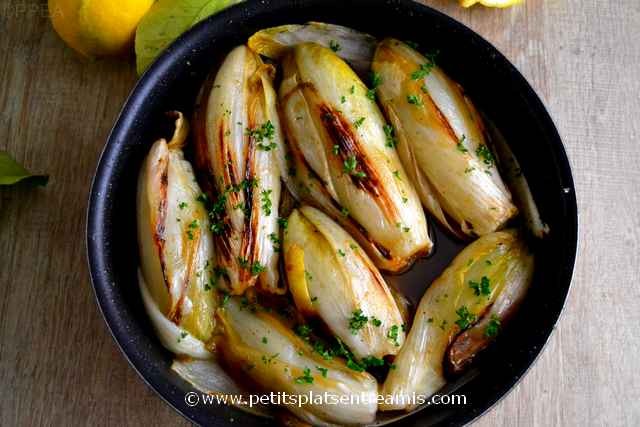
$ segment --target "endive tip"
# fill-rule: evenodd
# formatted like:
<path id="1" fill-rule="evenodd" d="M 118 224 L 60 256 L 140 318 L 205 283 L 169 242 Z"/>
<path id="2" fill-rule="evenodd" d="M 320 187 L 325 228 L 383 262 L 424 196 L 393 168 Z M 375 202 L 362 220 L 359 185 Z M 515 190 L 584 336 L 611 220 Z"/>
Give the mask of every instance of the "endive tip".
<path id="1" fill-rule="evenodd" d="M 163 346 L 175 354 L 187 355 L 196 359 L 209 359 L 214 356 L 206 347 L 204 343 L 185 330 L 181 328 L 172 322 L 163 315 L 158 308 L 156 303 L 148 291 L 146 283 L 140 270 L 138 270 L 138 283 L 142 299 L 144 306 L 159 339 Z"/>
<path id="2" fill-rule="evenodd" d="M 165 113 L 170 118 L 175 119 L 174 126 L 174 131 L 171 139 L 168 143 L 169 149 L 181 149 L 184 147 L 187 137 L 189 133 L 189 124 L 182 113 L 176 110 Z"/>

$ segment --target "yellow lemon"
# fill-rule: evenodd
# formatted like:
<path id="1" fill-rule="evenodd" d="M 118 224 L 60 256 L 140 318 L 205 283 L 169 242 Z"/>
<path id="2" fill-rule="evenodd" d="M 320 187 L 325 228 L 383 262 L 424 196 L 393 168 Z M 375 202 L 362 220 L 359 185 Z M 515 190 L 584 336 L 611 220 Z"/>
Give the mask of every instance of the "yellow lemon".
<path id="1" fill-rule="evenodd" d="M 95 56 L 116 55 L 124 52 L 131 46 L 138 23 L 151 6 L 155 0 L 48 0 L 49 11 L 54 29 L 67 44 L 77 51 L 87 56 Z"/>
<path id="2" fill-rule="evenodd" d="M 473 4 L 479 3 L 485 6 L 490 7 L 495 7 L 502 8 L 514 5 L 522 2 L 524 0 L 460 0 L 460 5 L 466 8 L 475 5 Z"/>

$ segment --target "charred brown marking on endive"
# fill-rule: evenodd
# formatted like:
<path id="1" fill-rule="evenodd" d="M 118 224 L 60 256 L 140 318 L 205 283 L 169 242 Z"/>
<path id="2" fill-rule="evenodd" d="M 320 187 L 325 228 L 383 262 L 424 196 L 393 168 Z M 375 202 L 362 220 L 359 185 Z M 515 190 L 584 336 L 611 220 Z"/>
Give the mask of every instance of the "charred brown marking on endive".
<path id="1" fill-rule="evenodd" d="M 175 119 L 175 130 L 170 142 L 160 139 L 152 146 L 140 172 L 137 199 L 138 236 L 141 263 L 140 286 L 145 306 L 163 344 L 172 351 L 197 357 L 210 357 L 210 352 L 204 348 L 211 338 L 214 325 L 214 311 L 217 304 L 217 295 L 208 289 L 209 271 L 213 257 L 213 246 L 208 224 L 207 211 L 195 200 L 201 193 L 194 176 L 191 166 L 184 158 L 182 151 L 188 132 L 188 125 L 181 113 L 173 112 L 168 115 Z"/>
<path id="2" fill-rule="evenodd" d="M 429 252 L 432 245 L 427 232 L 426 222 L 415 191 L 407 179 L 395 150 L 386 146 L 385 123 L 374 101 L 367 97 L 368 89 L 342 60 L 330 50 L 313 43 L 303 43 L 292 48 L 283 60 L 284 75 L 279 94 L 284 127 L 287 134 L 293 168 L 288 184 L 297 198 L 322 210 L 348 230 L 368 252 L 378 267 L 391 272 L 398 272 L 407 268 L 415 258 Z"/>
<path id="3" fill-rule="evenodd" d="M 351 123 L 346 122 L 341 112 L 332 110 L 327 105 L 320 105 L 319 112 L 322 118 L 325 129 L 330 136 L 332 141 L 336 142 L 338 146 L 338 156 L 329 157 L 336 165 L 338 169 L 351 159 L 355 159 L 356 166 L 349 176 L 353 185 L 368 193 L 377 200 L 379 205 L 388 217 L 399 218 L 397 207 L 387 192 L 387 188 L 382 185 L 380 176 L 375 166 L 359 144 L 357 136 Z M 359 172 L 365 176 L 358 177 Z"/>
<path id="4" fill-rule="evenodd" d="M 278 257 L 269 236 L 278 234 L 277 218 L 280 195 L 280 175 L 282 162 L 276 152 L 284 150 L 272 83 L 275 70 L 273 66 L 263 63 L 259 57 L 244 46 L 239 46 L 229 53 L 215 76 L 203 88 L 195 117 L 197 128 L 195 142 L 200 171 L 207 175 L 205 188 L 209 197 L 214 237 L 217 249 L 217 264 L 226 271 L 222 278 L 223 286 L 233 294 L 240 294 L 256 284 L 265 291 L 280 294 L 285 292 L 278 279 L 277 262 Z"/>
<path id="5" fill-rule="evenodd" d="M 435 65 L 433 57 L 425 57 L 404 43 L 394 39 L 384 39 L 377 47 L 372 66 L 380 81 L 377 92 L 386 114 L 393 126 L 399 142 L 398 149 L 403 164 L 417 190 L 424 205 L 445 227 L 458 236 L 473 237 L 489 233 L 501 227 L 518 212 L 511 200 L 511 195 L 501 179 L 485 127 L 479 114 L 460 86 L 443 73 L 441 69 Z"/>

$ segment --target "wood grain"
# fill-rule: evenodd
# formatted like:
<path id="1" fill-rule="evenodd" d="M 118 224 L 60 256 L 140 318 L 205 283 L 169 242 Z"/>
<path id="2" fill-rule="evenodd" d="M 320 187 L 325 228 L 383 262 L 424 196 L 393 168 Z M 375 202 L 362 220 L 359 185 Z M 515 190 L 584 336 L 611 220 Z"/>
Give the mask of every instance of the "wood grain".
<path id="1" fill-rule="evenodd" d="M 96 307 L 85 262 L 84 233 L 86 201 L 92 173 L 109 130 L 136 78 L 132 60 L 88 61 L 77 56 L 59 41 L 48 21 L 45 1 L 0 1 L 0 150 L 8 150 L 31 170 L 52 175 L 48 188 L 35 189 L 23 186 L 0 189 L 0 385 L 4 389 L 0 403 L 0 425 L 174 425 L 186 423 L 149 390 L 128 365 L 111 338 Z M 640 250 L 640 118 L 640 2 L 636 0 L 529 0 L 523 5 L 505 10 L 461 9 L 451 0 L 434 0 L 427 3 L 460 20 L 492 42 L 514 62 L 545 101 L 562 135 L 573 166 L 580 208 L 580 245 L 573 286 L 564 316 L 539 361 L 511 394 L 475 424 L 481 426 L 639 425 L 640 421 L 640 337 L 636 330 L 640 320 L 639 254 Z"/>

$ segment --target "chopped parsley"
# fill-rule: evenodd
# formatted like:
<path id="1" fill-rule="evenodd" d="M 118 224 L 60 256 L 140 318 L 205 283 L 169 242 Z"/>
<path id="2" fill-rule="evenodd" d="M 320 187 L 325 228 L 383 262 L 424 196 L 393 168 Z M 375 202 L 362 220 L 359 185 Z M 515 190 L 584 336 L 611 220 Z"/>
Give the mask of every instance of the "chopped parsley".
<path id="1" fill-rule="evenodd" d="M 479 295 L 487 296 L 491 294 L 490 280 L 487 276 L 483 276 L 479 283 L 474 281 L 469 281 L 469 287 L 474 290 L 476 296 L 481 296 Z"/>
<path id="2" fill-rule="evenodd" d="M 295 383 L 300 384 L 313 384 L 314 380 L 313 376 L 311 376 L 311 371 L 308 367 L 303 370 L 303 375 L 295 379 Z"/>
<path id="3" fill-rule="evenodd" d="M 364 315 L 361 309 L 358 309 L 353 312 L 352 316 L 349 320 L 349 329 L 353 335 L 356 335 L 360 329 L 364 327 L 368 321 L 368 317 Z"/>
<path id="4" fill-rule="evenodd" d="M 282 230 L 286 230 L 288 226 L 288 220 L 287 218 L 279 217 L 278 220 L 278 224 L 284 229 Z"/>
<path id="5" fill-rule="evenodd" d="M 455 311 L 459 318 L 455 322 L 461 330 L 465 330 L 471 326 L 471 324 L 475 322 L 476 318 L 475 314 L 470 313 L 467 307 L 463 305 L 459 309 Z"/>
<path id="6" fill-rule="evenodd" d="M 238 184 L 232 185 L 228 185 L 222 193 L 218 197 L 214 203 L 210 203 L 208 199 L 203 195 L 198 197 L 199 201 L 203 202 L 208 211 L 209 216 L 212 220 L 210 227 L 211 230 L 214 234 L 219 235 L 223 233 L 226 225 L 223 216 L 225 210 L 225 206 L 228 198 L 228 194 L 232 192 L 238 192 L 250 188 L 255 187 L 259 184 L 257 179 L 246 179 Z"/>
<path id="7" fill-rule="evenodd" d="M 266 336 L 263 336 L 261 341 L 263 344 L 267 344 L 268 342 L 268 340 Z"/>
<path id="8" fill-rule="evenodd" d="M 343 165 L 343 171 L 358 178 L 362 178 L 366 177 L 366 173 L 362 171 L 357 171 L 358 162 L 355 156 L 351 155 L 344 160 Z"/>
<path id="9" fill-rule="evenodd" d="M 377 367 L 384 366 L 384 360 L 379 358 L 377 358 L 374 356 L 369 356 L 361 359 L 361 363 L 366 367 L 364 368 Z"/>
<path id="10" fill-rule="evenodd" d="M 353 172 L 356 168 L 358 163 L 357 164 L 357 160 L 355 156 L 350 156 L 344 161 L 343 166 L 343 168 L 344 172 L 349 173 Z"/>
<path id="11" fill-rule="evenodd" d="M 430 74 L 430 73 L 435 66 L 435 59 L 439 52 L 435 52 L 433 53 L 428 53 L 424 56 L 426 56 L 427 62 L 420 65 L 418 69 L 411 74 L 412 80 L 418 80 L 423 78 Z"/>
<path id="12" fill-rule="evenodd" d="M 323 342 L 319 341 L 315 341 L 317 342 L 314 342 L 313 347 L 314 351 L 320 355 L 323 359 L 328 360 L 332 360 L 333 358 L 333 354 L 331 350 L 326 348 Z"/>
<path id="13" fill-rule="evenodd" d="M 346 98 L 343 94 L 343 96 L 341 96 L 340 101 L 341 103 L 345 103 L 346 102 Z"/>
<path id="14" fill-rule="evenodd" d="M 365 117 L 361 117 L 354 121 L 354 124 L 355 128 L 359 128 L 363 123 L 365 121 Z"/>
<path id="15" fill-rule="evenodd" d="M 328 369 L 322 367 L 316 366 L 316 368 L 321 374 L 324 378 L 327 378 Z"/>
<path id="16" fill-rule="evenodd" d="M 376 97 L 376 88 L 382 83 L 382 79 L 379 73 L 373 72 L 372 71 L 370 78 L 371 83 L 371 87 L 367 90 L 366 95 L 367 97 L 373 101 L 375 101 Z"/>
<path id="17" fill-rule="evenodd" d="M 481 143 L 476 150 L 476 153 L 486 166 L 487 165 L 490 169 L 493 165 L 495 160 L 493 155 L 489 148 L 485 145 Z"/>
<path id="18" fill-rule="evenodd" d="M 487 337 L 492 338 L 496 336 L 499 332 L 501 325 L 500 319 L 494 314 L 491 318 L 489 322 L 485 328 L 484 335 Z"/>
<path id="19" fill-rule="evenodd" d="M 281 250 L 281 240 L 277 235 L 276 233 L 270 233 L 268 237 L 270 237 L 269 238 L 273 244 L 274 253 L 275 252 L 280 252 Z"/>
<path id="20" fill-rule="evenodd" d="M 404 227 L 402 223 L 398 222 L 397 224 L 396 222 L 396 226 L 400 229 L 405 232 L 409 232 L 410 231 L 410 227 L 405 226 Z"/>
<path id="21" fill-rule="evenodd" d="M 333 40 L 331 40 L 329 41 L 329 45 L 330 49 L 334 52 L 337 52 L 341 50 L 341 46 L 340 45 L 337 41 Z"/>
<path id="22" fill-rule="evenodd" d="M 342 257 L 346 256 L 346 254 L 342 249 L 338 249 L 337 253 Z"/>
<path id="23" fill-rule="evenodd" d="M 267 190 L 262 190 L 261 195 L 262 208 L 267 216 L 271 215 L 272 209 L 272 202 L 270 198 L 272 192 L 271 188 Z"/>
<path id="24" fill-rule="evenodd" d="M 348 360 L 346 364 L 348 368 L 357 372 L 362 372 L 366 368 L 356 361 L 352 353 L 348 350 L 340 339 L 336 337 L 336 344 L 332 351 L 333 355 L 342 356 Z"/>
<path id="25" fill-rule="evenodd" d="M 387 333 L 387 338 L 391 340 L 394 344 L 395 346 L 399 346 L 398 340 L 399 326 L 397 325 L 393 325 L 389 330 Z"/>
<path id="26" fill-rule="evenodd" d="M 277 144 L 275 142 L 271 142 L 268 144 L 258 143 L 257 145 L 258 149 L 265 151 L 270 151 L 273 149 L 277 148 Z"/>
<path id="27" fill-rule="evenodd" d="M 362 372 L 366 369 L 354 359 L 352 358 L 348 358 L 346 364 L 348 368 L 357 372 Z"/>
<path id="28" fill-rule="evenodd" d="M 188 333 L 184 331 L 183 330 L 180 334 L 180 336 L 177 341 L 178 343 L 182 342 L 180 341 L 187 337 Z"/>
<path id="29" fill-rule="evenodd" d="M 189 240 L 193 240 L 194 238 L 193 230 L 199 228 L 199 223 L 197 219 L 195 219 L 187 225 L 188 229 L 186 232 L 187 236 Z"/>
<path id="30" fill-rule="evenodd" d="M 372 316 L 370 319 L 372 324 L 376 327 L 377 327 L 381 326 L 382 322 L 379 318 L 378 320 L 375 316 Z"/>
<path id="31" fill-rule="evenodd" d="M 410 104 L 418 106 L 422 106 L 423 104 L 422 100 L 418 96 L 414 94 L 411 94 L 407 96 L 407 102 Z"/>
<path id="32" fill-rule="evenodd" d="M 305 324 L 300 324 L 302 325 L 297 325 L 294 330 L 295 333 L 299 336 L 305 340 L 308 340 L 312 331 L 311 327 Z"/>
<path id="33" fill-rule="evenodd" d="M 397 146 L 397 141 L 395 135 L 395 131 L 393 127 L 393 126 L 386 124 L 383 126 L 383 130 L 385 134 L 386 138 L 386 146 L 392 148 L 393 148 Z"/>
<path id="34" fill-rule="evenodd" d="M 231 297 L 230 294 L 225 292 L 223 295 L 223 297 L 221 303 L 221 307 L 224 307 L 226 305 L 230 298 Z"/>
<path id="35" fill-rule="evenodd" d="M 458 142 L 457 145 L 458 152 L 459 151 L 463 153 L 467 153 L 468 151 L 468 149 L 464 146 L 464 142 L 466 139 L 466 135 L 462 135 L 462 136 Z"/>
<path id="36" fill-rule="evenodd" d="M 338 155 L 339 153 L 339 147 L 340 149 L 339 145 L 335 144 L 337 145 L 333 145 L 332 149 L 332 153 L 335 155 Z"/>
<path id="37" fill-rule="evenodd" d="M 276 148 L 276 144 L 272 140 L 275 134 L 275 129 L 273 125 L 270 120 L 269 120 L 260 126 L 253 129 L 246 128 L 246 134 L 258 143 L 258 148 L 265 151 L 269 151 L 274 148 Z M 265 140 L 269 140 L 271 142 L 267 144 L 261 143 Z"/>
<path id="38" fill-rule="evenodd" d="M 237 257 L 238 264 L 241 268 L 250 272 L 252 276 L 256 276 L 265 271 L 266 267 L 261 264 L 261 263 L 257 261 L 251 263 L 245 258 Z"/>
<path id="39" fill-rule="evenodd" d="M 188 206 L 189 205 L 185 202 L 183 201 L 181 202 L 180 202 L 178 206 L 181 210 Z"/>
<path id="40" fill-rule="evenodd" d="M 306 279 L 310 281 L 313 280 L 313 276 L 306 270 L 304 271 L 305 277 Z"/>
<path id="41" fill-rule="evenodd" d="M 264 355 L 262 356 L 262 360 L 264 364 L 269 365 L 273 360 L 279 356 L 279 353 L 276 353 L 268 357 Z"/>
<path id="42" fill-rule="evenodd" d="M 350 216 L 349 215 L 349 210 L 347 208 L 343 207 L 341 209 L 341 214 L 346 217 Z"/>

